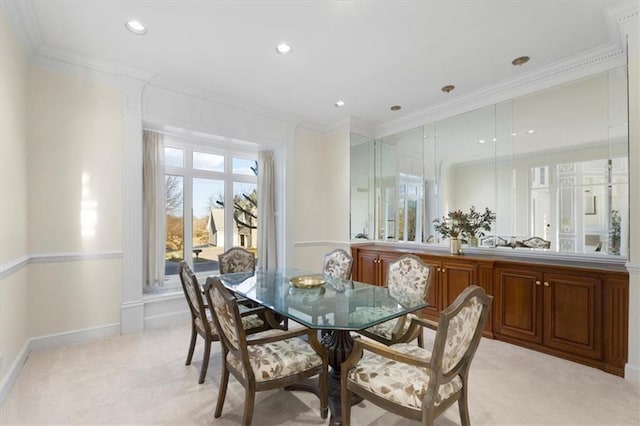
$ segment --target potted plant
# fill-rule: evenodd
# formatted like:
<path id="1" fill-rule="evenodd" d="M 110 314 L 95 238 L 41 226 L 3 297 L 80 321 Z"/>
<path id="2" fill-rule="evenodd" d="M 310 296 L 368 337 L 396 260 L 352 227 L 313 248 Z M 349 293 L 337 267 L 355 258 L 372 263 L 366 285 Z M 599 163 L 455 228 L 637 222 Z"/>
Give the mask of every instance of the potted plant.
<path id="1" fill-rule="evenodd" d="M 485 235 L 484 231 L 491 231 L 491 224 L 495 221 L 496 217 L 495 213 L 493 212 L 486 206 L 484 213 L 481 213 L 475 210 L 475 206 L 472 206 L 467 214 L 467 220 L 466 225 L 463 231 L 463 235 L 468 238 L 468 242 L 469 246 L 476 247 L 478 246 L 478 239 Z"/>
<path id="2" fill-rule="evenodd" d="M 461 244 L 460 237 L 462 237 L 468 225 L 468 214 L 464 213 L 460 210 L 450 211 L 446 216 L 444 216 L 440 219 L 436 219 L 433 221 L 434 225 L 434 230 L 441 235 L 442 238 L 448 238 L 450 241 L 450 250 L 451 254 L 458 254 L 461 252 L 460 248 Z"/>

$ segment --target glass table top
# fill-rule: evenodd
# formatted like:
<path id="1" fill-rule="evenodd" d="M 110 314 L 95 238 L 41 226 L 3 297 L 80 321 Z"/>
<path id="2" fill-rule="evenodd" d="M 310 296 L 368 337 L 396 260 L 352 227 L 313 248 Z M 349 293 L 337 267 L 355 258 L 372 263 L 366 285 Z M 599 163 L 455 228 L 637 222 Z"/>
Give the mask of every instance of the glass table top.
<path id="1" fill-rule="evenodd" d="M 230 290 L 293 320 L 311 328 L 341 330 L 360 330 L 416 310 L 426 307 L 427 303 L 421 298 L 403 300 L 402 304 L 390 296 L 386 287 L 381 287 L 355 281 L 324 277 L 324 284 L 311 288 L 297 288 L 290 283 L 291 279 L 303 276 L 313 276 L 317 278 L 318 274 L 292 269 L 274 271 L 257 271 L 253 273 L 237 273 L 220 275 L 221 282 Z"/>

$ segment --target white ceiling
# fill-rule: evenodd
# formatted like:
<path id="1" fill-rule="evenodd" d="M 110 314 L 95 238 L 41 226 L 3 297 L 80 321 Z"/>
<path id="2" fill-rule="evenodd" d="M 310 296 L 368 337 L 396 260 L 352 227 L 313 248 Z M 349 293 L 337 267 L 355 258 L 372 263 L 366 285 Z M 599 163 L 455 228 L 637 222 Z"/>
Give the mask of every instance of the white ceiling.
<path id="1" fill-rule="evenodd" d="M 156 78 L 297 116 L 304 121 L 327 127 L 354 117 L 375 125 L 389 123 L 497 84 L 553 65 L 564 59 L 613 44 L 604 11 L 607 7 L 636 1 L 241 1 L 50 1 L 23 2 L 33 19 L 27 29 L 30 38 L 46 48 L 58 49 L 104 62 L 119 64 L 154 74 Z M 148 32 L 146 36 L 136 36 L 125 30 L 124 22 L 135 18 L 146 25 Z M 288 57 L 276 54 L 275 45 L 282 41 L 290 43 L 294 49 Z M 522 55 L 529 55 L 532 61 L 521 67 L 511 66 L 511 60 Z M 439 90 L 446 84 L 455 84 L 456 90 L 447 95 Z M 337 109 L 333 103 L 340 98 L 346 101 L 347 107 Z M 388 107 L 402 104 L 402 110 L 393 113 Z"/>

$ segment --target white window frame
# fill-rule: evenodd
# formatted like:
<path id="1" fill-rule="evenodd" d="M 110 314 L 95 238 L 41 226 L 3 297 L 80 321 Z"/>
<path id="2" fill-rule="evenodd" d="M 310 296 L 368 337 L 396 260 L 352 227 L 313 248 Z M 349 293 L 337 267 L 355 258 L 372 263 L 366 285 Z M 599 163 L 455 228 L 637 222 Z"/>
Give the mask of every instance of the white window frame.
<path id="1" fill-rule="evenodd" d="M 235 182 L 257 184 L 257 176 L 233 174 L 233 158 L 249 159 L 257 161 L 259 149 L 256 144 L 232 141 L 225 143 L 218 142 L 213 140 L 192 138 L 170 134 L 164 134 L 164 148 L 177 148 L 183 150 L 183 167 L 165 166 L 163 174 L 182 176 L 183 180 L 183 233 L 184 237 L 183 248 L 183 257 L 193 270 L 193 257 L 186 254 L 193 252 L 193 220 L 192 216 L 193 196 L 193 178 L 199 178 L 224 181 L 224 198 L 225 210 L 225 229 L 233 229 L 233 186 Z M 224 156 L 224 171 L 222 172 L 193 169 L 193 151 Z M 178 274 L 176 274 L 165 277 L 165 283 L 166 288 L 180 287 Z M 233 246 L 233 232 L 225 232 L 224 239 L 224 247 L 226 251 Z M 197 278 L 204 279 L 208 274 L 204 273 Z M 231 142 L 234 146 L 230 147 Z"/>

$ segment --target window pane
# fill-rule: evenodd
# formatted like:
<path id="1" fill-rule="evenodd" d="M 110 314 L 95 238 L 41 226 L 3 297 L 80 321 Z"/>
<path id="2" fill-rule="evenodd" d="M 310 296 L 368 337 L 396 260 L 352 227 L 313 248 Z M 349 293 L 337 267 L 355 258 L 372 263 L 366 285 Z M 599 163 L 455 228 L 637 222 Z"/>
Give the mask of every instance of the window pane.
<path id="1" fill-rule="evenodd" d="M 233 168 L 232 172 L 235 174 L 246 175 L 257 176 L 258 165 L 256 160 L 250 160 L 238 158 L 233 158 L 233 163 L 232 161 Z"/>
<path id="2" fill-rule="evenodd" d="M 193 226 L 193 264 L 195 273 L 210 272 L 218 271 L 217 255 L 224 252 L 224 181 L 195 178 L 193 182 L 193 216 L 192 220 Z"/>
<path id="3" fill-rule="evenodd" d="M 233 242 L 234 246 L 241 246 L 250 250 L 255 250 L 257 247 L 257 184 L 234 182 L 233 187 L 234 191 L 233 230 Z"/>
<path id="4" fill-rule="evenodd" d="M 193 169 L 212 171 L 220 172 L 224 172 L 224 156 L 206 153 L 199 152 L 193 151 Z"/>
<path id="5" fill-rule="evenodd" d="M 165 165 L 173 167 L 184 167 L 184 154 L 182 149 L 176 148 L 166 147 L 164 148 L 165 160 Z"/>
<path id="6" fill-rule="evenodd" d="M 183 202 L 183 177 L 174 175 L 165 175 L 166 230 L 165 257 L 165 280 L 172 275 L 176 277 L 178 263 L 183 259 L 184 239 Z"/>

